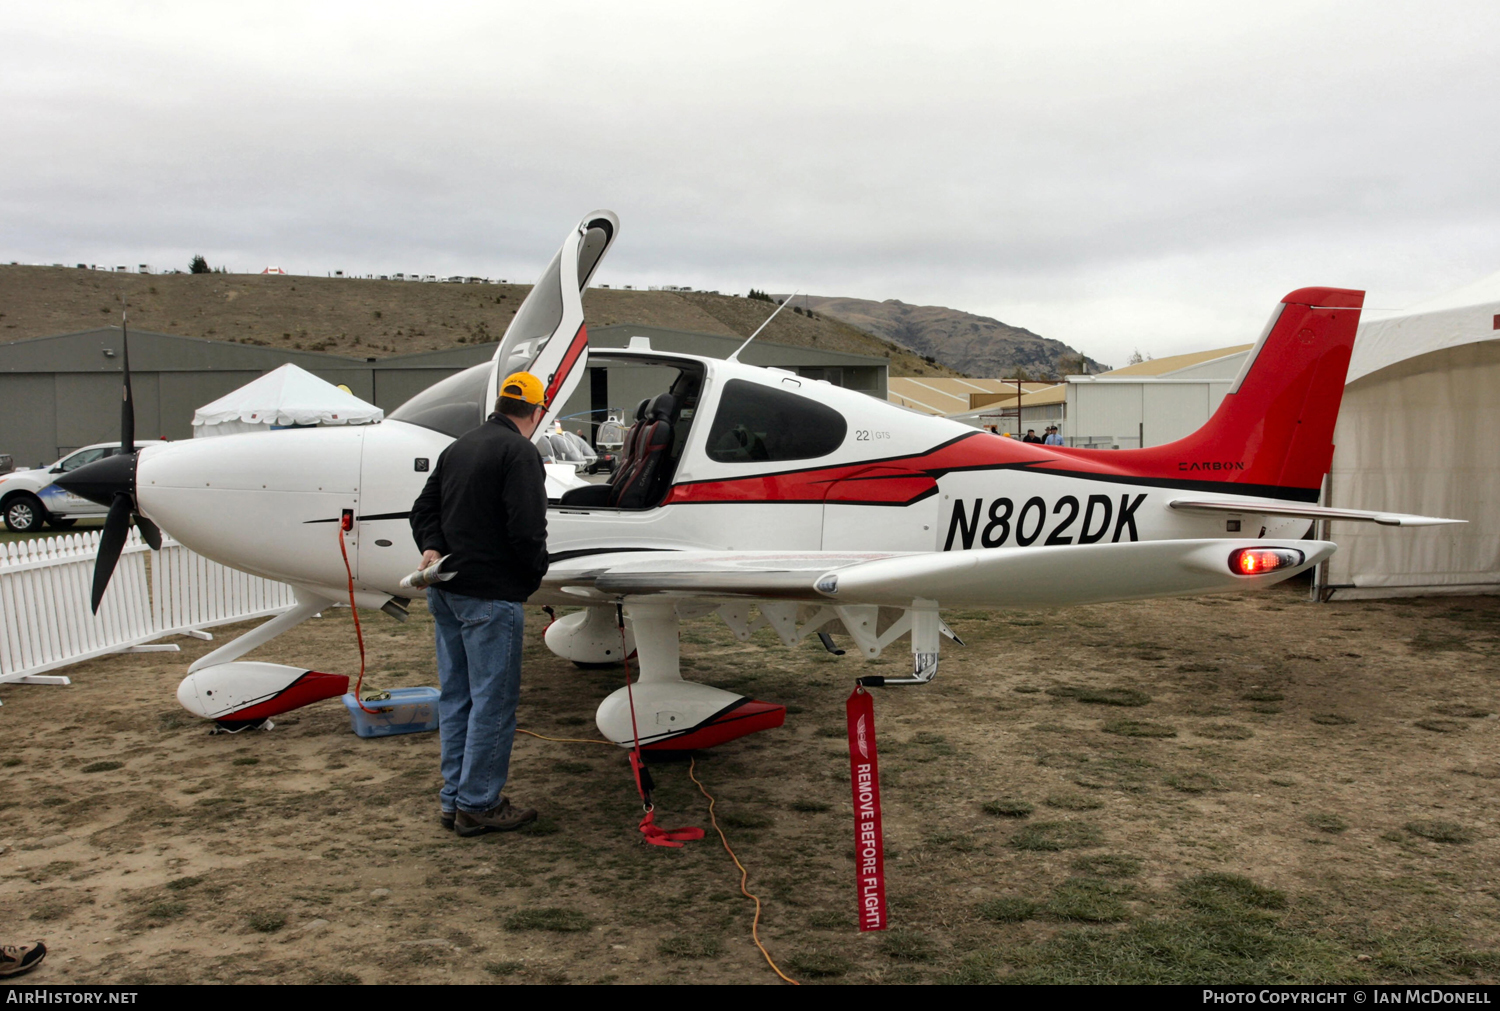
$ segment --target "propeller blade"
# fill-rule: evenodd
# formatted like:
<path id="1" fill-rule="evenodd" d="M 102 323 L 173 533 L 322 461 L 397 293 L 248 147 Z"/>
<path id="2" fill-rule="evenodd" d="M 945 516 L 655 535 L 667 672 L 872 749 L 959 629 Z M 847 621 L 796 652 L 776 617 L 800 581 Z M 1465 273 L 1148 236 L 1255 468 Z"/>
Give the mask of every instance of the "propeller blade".
<path id="1" fill-rule="evenodd" d="M 162 541 L 162 536 L 159 528 L 152 521 L 137 513 L 132 513 L 132 517 L 142 536 L 153 550 L 161 551 Z"/>
<path id="2" fill-rule="evenodd" d="M 93 613 L 97 612 L 129 533 L 131 504 L 130 496 L 123 492 L 116 494 L 104 524 L 95 565 L 91 604 Z"/>
<path id="3" fill-rule="evenodd" d="M 121 429 L 121 455 L 127 455 L 135 453 L 135 427 L 128 345 L 128 327 L 125 313 L 122 311 L 122 365 L 123 373 Z"/>
<path id="4" fill-rule="evenodd" d="M 162 550 L 162 528 L 138 513 L 130 513 L 130 519 L 135 520 L 135 524 L 145 539 L 145 543 L 150 544 L 152 550 Z"/>

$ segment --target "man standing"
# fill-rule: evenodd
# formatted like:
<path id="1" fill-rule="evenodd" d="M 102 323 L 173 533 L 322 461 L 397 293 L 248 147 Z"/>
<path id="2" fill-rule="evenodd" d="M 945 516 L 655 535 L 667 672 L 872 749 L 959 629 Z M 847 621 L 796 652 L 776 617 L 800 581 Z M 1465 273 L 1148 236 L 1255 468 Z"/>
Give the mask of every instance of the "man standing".
<path id="1" fill-rule="evenodd" d="M 530 439 L 546 412 L 542 382 L 531 373 L 517 372 L 505 379 L 493 413 L 482 425 L 464 434 L 442 453 L 409 518 L 424 568 L 448 554 L 444 569 L 457 575 L 428 589 L 428 604 L 436 624 L 436 649 L 441 689 L 439 708 L 443 785 L 440 795 L 441 823 L 465 837 L 515 829 L 536 819 L 537 811 L 516 809 L 503 794 L 515 731 L 522 651 L 523 602 L 536 590 L 547 570 L 545 473 L 540 455 Z"/>

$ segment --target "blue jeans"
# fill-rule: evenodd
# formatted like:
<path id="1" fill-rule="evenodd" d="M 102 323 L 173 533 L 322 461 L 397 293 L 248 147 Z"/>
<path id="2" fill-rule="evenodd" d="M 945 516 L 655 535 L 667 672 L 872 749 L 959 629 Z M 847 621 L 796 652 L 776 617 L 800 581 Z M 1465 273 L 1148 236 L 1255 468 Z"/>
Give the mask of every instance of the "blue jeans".
<path id="1" fill-rule="evenodd" d="M 486 812 L 498 806 L 506 778 L 516 727 L 516 711 L 519 695 L 524 613 L 520 603 L 471 597 L 428 588 L 428 604 L 436 625 L 436 650 L 440 680 L 439 721 L 443 783 L 439 802 L 444 811 Z"/>

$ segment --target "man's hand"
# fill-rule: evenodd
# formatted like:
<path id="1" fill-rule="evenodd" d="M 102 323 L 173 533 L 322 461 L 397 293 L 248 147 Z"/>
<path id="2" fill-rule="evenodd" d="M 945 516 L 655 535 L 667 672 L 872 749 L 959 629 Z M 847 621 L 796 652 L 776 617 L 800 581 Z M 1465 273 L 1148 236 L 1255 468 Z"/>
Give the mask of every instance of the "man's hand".
<path id="1" fill-rule="evenodd" d="M 424 569 L 437 562 L 442 556 L 438 551 L 430 549 L 423 552 L 421 563 L 419 568 Z"/>

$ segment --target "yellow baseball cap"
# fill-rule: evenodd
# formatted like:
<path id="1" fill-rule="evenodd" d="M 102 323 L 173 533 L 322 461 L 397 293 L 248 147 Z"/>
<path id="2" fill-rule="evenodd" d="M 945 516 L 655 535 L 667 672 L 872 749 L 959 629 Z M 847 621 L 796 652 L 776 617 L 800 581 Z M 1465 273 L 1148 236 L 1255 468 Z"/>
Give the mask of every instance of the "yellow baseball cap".
<path id="1" fill-rule="evenodd" d="M 539 405 L 544 402 L 545 390 L 539 378 L 529 372 L 521 371 L 509 375 L 501 385 L 501 397 L 521 400 L 531 405 Z"/>

